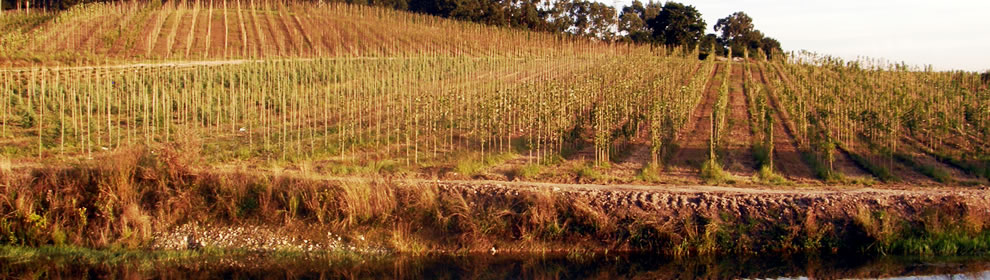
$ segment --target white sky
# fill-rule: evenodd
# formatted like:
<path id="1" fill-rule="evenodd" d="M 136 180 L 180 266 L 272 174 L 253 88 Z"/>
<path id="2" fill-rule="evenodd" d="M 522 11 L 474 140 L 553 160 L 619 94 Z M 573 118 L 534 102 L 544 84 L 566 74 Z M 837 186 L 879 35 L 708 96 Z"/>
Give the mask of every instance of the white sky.
<path id="1" fill-rule="evenodd" d="M 937 70 L 955 70 L 982 71 L 990 69 L 990 0 L 944 0 L 938 1 L 900 0 L 683 0 L 678 2 L 695 6 L 702 14 L 710 33 L 714 33 L 713 26 L 717 20 L 738 11 L 743 11 L 752 17 L 756 28 L 768 36 L 778 39 L 786 51 L 807 50 L 840 57 L 848 60 L 862 56 L 885 59 L 894 62 L 904 62 L 916 66 L 932 65 Z M 620 6 L 629 5 L 633 0 L 597 0 L 609 4 Z"/>

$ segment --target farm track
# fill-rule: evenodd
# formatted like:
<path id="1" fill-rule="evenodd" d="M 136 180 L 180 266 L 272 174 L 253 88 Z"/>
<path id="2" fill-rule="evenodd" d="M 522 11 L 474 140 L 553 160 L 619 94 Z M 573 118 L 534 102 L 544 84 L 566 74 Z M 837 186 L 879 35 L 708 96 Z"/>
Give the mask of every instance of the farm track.
<path id="1" fill-rule="evenodd" d="M 846 176 L 857 178 L 873 178 L 873 175 L 853 161 L 849 151 L 841 147 L 837 147 L 832 165 L 835 170 Z M 775 71 L 784 82 L 786 86 L 796 92 L 794 84 L 778 66 L 774 64 Z M 812 113 L 817 114 L 812 107 L 812 109 Z M 824 164 L 829 164 L 828 162 L 824 162 Z M 782 109 L 780 106 L 778 109 Z"/>
<path id="2" fill-rule="evenodd" d="M 753 137 L 751 127 L 752 125 L 748 113 L 749 104 L 745 94 L 745 90 L 743 80 L 743 65 L 734 66 L 729 76 L 731 84 L 728 99 L 729 120 L 730 124 L 728 137 L 724 139 L 727 151 L 726 158 L 721 160 L 726 170 L 735 175 L 750 177 L 755 173 L 756 162 L 751 148 Z"/>
<path id="3" fill-rule="evenodd" d="M 785 114 L 787 113 L 784 109 L 780 107 L 778 100 L 774 94 L 773 86 L 768 80 L 765 74 L 763 65 L 761 64 L 756 67 L 759 71 L 750 72 L 754 75 L 760 74 L 758 79 L 763 85 L 769 89 L 770 95 L 769 101 L 771 106 L 775 112 L 775 118 L 773 130 L 774 144 L 774 171 L 792 181 L 805 182 L 814 180 L 815 176 L 813 170 L 801 158 L 800 150 L 793 131 L 789 125 L 785 126 L 785 123 L 788 119 Z"/>
<path id="4" fill-rule="evenodd" d="M 686 137 L 679 137 L 680 146 L 668 167 L 671 174 L 678 177 L 695 178 L 699 178 L 698 170 L 700 169 L 702 163 L 708 159 L 709 140 L 711 129 L 711 124 L 712 110 L 718 94 L 718 86 L 721 81 L 717 79 L 719 71 L 724 71 L 724 67 L 720 64 L 716 64 L 715 68 L 712 73 L 705 88 L 703 100 L 693 111 L 692 116 L 688 123 L 685 127 L 686 131 L 679 132 L 679 135 L 686 135 Z"/>

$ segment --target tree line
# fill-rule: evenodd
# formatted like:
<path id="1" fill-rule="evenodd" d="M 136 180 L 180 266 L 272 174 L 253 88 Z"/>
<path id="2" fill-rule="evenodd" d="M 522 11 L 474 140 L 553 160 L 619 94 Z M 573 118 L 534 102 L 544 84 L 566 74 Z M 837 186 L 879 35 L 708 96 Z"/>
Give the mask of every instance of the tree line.
<path id="1" fill-rule="evenodd" d="M 731 49 L 734 56 L 741 56 L 746 53 L 771 57 L 782 51 L 780 44 L 776 39 L 766 36 L 754 27 L 752 18 L 741 11 L 718 20 L 713 28 L 721 34 L 704 34 L 708 24 L 702 19 L 702 14 L 693 6 L 671 1 L 664 3 L 650 1 L 646 3 L 637 0 L 619 10 L 602 2 L 587 0 L 309 0 L 380 6 L 401 10 L 481 23 L 537 31 L 569 34 L 610 42 L 631 42 L 649 44 L 660 44 L 673 47 L 698 48 L 702 53 L 724 55 Z M 94 2 L 98 0 L 1 0 L 3 9 L 28 8 L 64 9 L 83 2 Z"/>
<path id="2" fill-rule="evenodd" d="M 619 10 L 602 2 L 583 0 L 336 0 L 349 3 L 385 6 L 397 9 L 500 26 L 506 26 L 531 30 L 572 34 L 612 42 L 628 42 L 658 44 L 677 47 L 698 48 L 704 53 L 716 53 L 724 56 L 731 49 L 735 57 L 748 53 L 770 57 L 782 52 L 781 45 L 776 39 L 766 36 L 754 26 L 752 18 L 743 12 L 738 12 L 718 20 L 713 28 L 721 34 L 704 34 L 708 24 L 702 19 L 702 14 L 693 6 L 671 1 L 663 4 L 651 1 L 646 3 L 637 0 Z"/>

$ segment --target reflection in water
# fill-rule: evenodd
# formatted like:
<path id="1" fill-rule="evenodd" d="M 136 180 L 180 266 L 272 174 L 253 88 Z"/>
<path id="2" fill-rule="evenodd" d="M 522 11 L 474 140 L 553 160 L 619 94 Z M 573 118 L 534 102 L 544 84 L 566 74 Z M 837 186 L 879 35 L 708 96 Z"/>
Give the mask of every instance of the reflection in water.
<path id="1" fill-rule="evenodd" d="M 863 259 L 848 256 L 796 257 L 782 259 L 754 258 L 712 258 L 677 260 L 648 255 L 570 256 L 561 255 L 437 256 L 418 257 L 400 256 L 361 260 L 315 256 L 287 257 L 275 257 L 259 254 L 226 258 L 215 257 L 180 261 L 136 260 L 94 264 L 81 262 L 71 256 L 39 257 L 28 260 L 15 260 L 0 259 L 0 278 L 126 278 L 130 279 L 153 278 L 180 279 L 246 278 L 263 279 L 300 278 L 359 279 L 556 279 L 672 279 L 781 278 L 863 278 L 896 277 L 903 279 L 953 278 L 974 279 L 990 279 L 990 259 L 899 259 L 895 258 Z"/>

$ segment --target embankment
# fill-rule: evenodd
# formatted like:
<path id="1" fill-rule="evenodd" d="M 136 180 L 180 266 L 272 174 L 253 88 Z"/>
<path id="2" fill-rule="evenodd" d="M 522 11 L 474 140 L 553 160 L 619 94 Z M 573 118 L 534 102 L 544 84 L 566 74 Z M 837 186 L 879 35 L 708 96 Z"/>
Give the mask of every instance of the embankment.
<path id="1" fill-rule="evenodd" d="M 124 152 L 89 162 L 60 167 L 6 167 L 0 174 L 0 244 L 20 246 L 62 245 L 95 248 L 180 249 L 212 248 L 257 250 L 352 251 L 362 254 L 414 253 L 421 254 L 543 252 L 623 252 L 656 253 L 670 256 L 864 253 L 906 255 L 983 255 L 990 250 L 990 195 L 983 189 L 938 187 L 830 188 L 742 188 L 699 186 L 576 185 L 514 182 L 338 178 L 292 172 L 204 170 L 190 167 L 178 153 L 160 150 Z"/>

